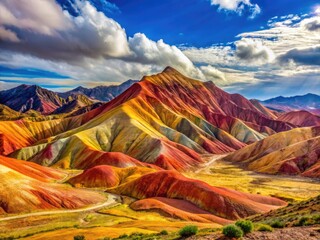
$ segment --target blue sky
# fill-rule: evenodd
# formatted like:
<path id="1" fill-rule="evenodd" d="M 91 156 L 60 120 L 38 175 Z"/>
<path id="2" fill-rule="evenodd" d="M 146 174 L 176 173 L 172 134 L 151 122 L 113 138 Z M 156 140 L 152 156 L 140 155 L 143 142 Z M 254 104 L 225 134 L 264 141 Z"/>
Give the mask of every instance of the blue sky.
<path id="1" fill-rule="evenodd" d="M 160 1 L 140 0 L 133 1 L 119 0 L 114 0 L 109 2 L 116 4 L 121 10 L 121 14 L 116 13 L 111 16 L 125 28 L 130 37 L 137 32 L 144 32 L 151 40 L 157 40 L 162 38 L 169 44 L 177 45 L 184 44 L 197 47 L 204 47 L 209 46 L 215 43 L 223 43 L 230 42 L 235 40 L 235 36 L 243 32 L 254 31 L 266 26 L 267 21 L 274 16 L 282 16 L 294 13 L 309 13 L 318 1 L 314 0 L 304 1 L 299 0 L 255 1 L 251 2 L 259 5 L 262 11 L 253 19 L 248 18 L 250 14 L 246 9 L 242 16 L 233 12 L 219 11 L 217 6 L 211 5 L 209 0 L 190 0 L 186 1 L 172 0 Z"/>
<path id="2" fill-rule="evenodd" d="M 144 75 L 159 72 L 167 65 L 171 65 L 186 75 L 205 81 L 211 80 L 227 91 L 240 93 L 249 98 L 263 99 L 280 95 L 288 96 L 312 92 L 320 95 L 319 63 L 320 55 L 320 4 L 313 0 L 280 0 L 276 1 L 248 0 L 190 0 L 186 1 L 170 0 L 156 1 L 138 0 L 134 1 L 116 0 L 56 0 L 41 1 L 35 0 L 2 0 L 0 6 L 4 13 L 0 18 L 0 89 L 6 89 L 24 83 L 36 84 L 56 90 L 64 91 L 80 85 L 90 87 L 119 83 L 131 79 L 139 79 Z"/>

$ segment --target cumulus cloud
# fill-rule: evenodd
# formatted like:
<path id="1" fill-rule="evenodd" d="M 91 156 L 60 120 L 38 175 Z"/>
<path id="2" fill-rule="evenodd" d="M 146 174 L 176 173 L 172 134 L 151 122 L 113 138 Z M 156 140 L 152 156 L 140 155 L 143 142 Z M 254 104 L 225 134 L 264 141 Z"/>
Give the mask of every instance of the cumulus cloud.
<path id="1" fill-rule="evenodd" d="M 9 0 L 0 3 L 0 24 L 7 28 L 14 27 L 11 32 L 18 28 L 20 42 L 4 41 L 0 42 L 0 48 L 24 53 L 34 55 L 40 58 L 52 60 L 62 60 L 72 62 L 76 62 L 85 57 L 96 58 L 103 57 L 110 58 L 123 56 L 129 54 L 129 50 L 126 33 L 117 22 L 105 16 L 102 12 L 98 12 L 89 2 L 81 1 L 76 2 L 81 15 L 74 17 L 67 12 L 62 10 L 54 0 L 40 1 L 41 12 L 39 9 L 39 1 L 35 0 L 28 1 L 28 3 L 21 4 L 20 0 Z M 16 15 L 14 16 L 15 11 L 18 11 Z"/>
<path id="2" fill-rule="evenodd" d="M 185 47 L 181 48 L 184 54 L 194 62 L 201 65 L 208 64 L 217 69 L 223 72 L 226 80 L 222 86 L 228 91 L 235 92 L 239 92 L 251 97 L 259 98 L 259 95 L 273 96 L 287 92 L 292 95 L 302 93 L 319 91 L 319 70 L 314 65 L 318 66 L 320 57 L 319 50 L 319 34 L 315 28 L 316 24 L 320 20 L 319 16 L 306 14 L 300 15 L 291 14 L 284 16 L 276 16 L 268 21 L 268 27 L 262 30 L 242 33 L 237 36 L 240 40 L 224 45 L 216 45 L 206 48 Z M 296 87 L 304 82 L 304 78 L 308 78 L 306 86 L 302 88 Z M 256 94 L 254 89 L 257 89 Z"/>
<path id="3" fill-rule="evenodd" d="M 305 65 L 320 65 L 320 45 L 317 46 L 308 48 L 296 49 L 289 50 L 288 52 L 279 56 L 278 59 L 281 63 L 290 63 L 291 60 L 295 63 Z"/>
<path id="4" fill-rule="evenodd" d="M 305 26 L 307 30 L 312 31 L 319 31 L 320 29 L 320 19 L 316 19 L 310 22 L 305 23 Z"/>
<path id="5" fill-rule="evenodd" d="M 232 44 L 224 45 L 216 45 L 206 48 L 185 47 L 181 48 L 184 54 L 194 62 L 200 64 L 209 64 L 214 66 L 239 68 L 244 66 L 251 67 L 259 67 L 266 63 L 278 63 L 273 60 L 278 60 L 280 55 L 284 55 L 291 50 L 290 55 L 296 54 L 297 50 L 309 48 L 310 51 L 303 51 L 303 53 L 310 56 L 316 55 L 314 47 L 319 45 L 319 33 L 316 31 L 311 31 L 307 28 L 308 24 L 313 30 L 315 23 L 320 22 L 320 17 L 312 15 L 299 15 L 292 14 L 284 16 L 275 16 L 268 21 L 269 28 L 257 31 L 247 32 L 242 33 L 237 36 L 241 39 Z M 283 21 L 289 20 L 294 22 L 290 24 L 284 24 Z M 303 62 L 301 61 L 296 61 L 297 65 Z M 314 65 L 310 60 L 309 64 Z"/>
<path id="6" fill-rule="evenodd" d="M 162 39 L 156 42 L 149 39 L 142 33 L 137 33 L 131 38 L 129 38 L 129 43 L 130 49 L 133 53 L 127 59 L 135 61 L 141 63 L 150 64 L 150 63 L 162 66 L 166 66 L 169 65 L 174 67 L 181 71 L 189 74 L 195 76 L 199 74 L 197 70 L 189 58 L 184 55 L 180 49 L 175 46 L 171 46 L 165 43 Z"/>
<path id="7" fill-rule="evenodd" d="M 270 28 L 258 31 L 248 32 L 242 33 L 238 35 L 238 37 L 245 38 L 249 38 L 258 40 L 263 41 L 263 44 L 274 52 L 276 56 L 280 55 L 285 53 L 291 49 L 298 49 L 302 48 L 313 47 L 319 43 L 319 36 L 318 32 L 314 31 L 310 31 L 305 27 L 308 23 L 316 21 L 320 21 L 320 16 L 308 16 L 302 15 L 299 20 L 290 24 L 283 24 L 283 20 L 277 20 L 274 23 Z M 288 16 L 285 16 L 287 20 L 294 18 L 293 14 L 290 19 Z M 277 18 L 281 19 L 281 17 Z"/>
<path id="8" fill-rule="evenodd" d="M 43 1 L 33 0 L 2 0 L 0 3 L 0 25 L 5 25 L 39 33 L 49 35 L 53 35 L 57 33 L 57 31 L 65 30 L 70 28 L 72 24 L 61 9 L 55 2 L 54 0 Z"/>
<path id="9" fill-rule="evenodd" d="M 225 74 L 219 70 L 214 67 L 210 65 L 206 65 L 208 66 L 201 66 L 200 68 L 202 72 L 206 77 L 207 80 L 210 80 L 220 85 L 224 85 L 228 82 L 227 81 L 225 77 Z"/>
<path id="10" fill-rule="evenodd" d="M 257 61 L 263 63 L 270 62 L 274 59 L 274 55 L 273 51 L 269 48 L 263 45 L 261 41 L 256 39 L 256 40 L 248 38 L 243 38 L 235 43 L 236 49 L 235 53 L 237 57 L 243 60 L 250 62 Z"/>
<path id="11" fill-rule="evenodd" d="M 211 5 L 215 5 L 219 6 L 219 10 L 232 11 L 238 13 L 239 15 L 243 15 L 242 14 L 245 9 L 249 9 L 248 10 L 251 14 L 250 18 L 253 18 L 261 12 L 261 10 L 258 4 L 253 4 L 249 1 L 251 0 L 211 0 Z"/>
<path id="12" fill-rule="evenodd" d="M 183 47 L 181 48 L 183 52 L 192 62 L 200 64 L 205 64 L 222 65 L 227 65 L 232 64 L 230 63 L 234 61 L 233 52 L 231 46 L 214 46 L 205 48 L 187 47 Z"/>
<path id="13" fill-rule="evenodd" d="M 132 78 L 162 70 L 165 66 L 169 65 L 176 68 L 183 73 L 192 77 L 205 80 L 212 79 L 212 73 L 204 75 L 201 68 L 196 67 L 190 59 L 178 48 L 165 43 L 162 39 L 153 42 L 144 33 L 137 33 L 128 38 L 126 33 L 119 23 L 100 12 L 88 1 L 76 0 L 72 3 L 73 10 L 78 14 L 74 16 L 65 11 L 53 0 L 41 1 L 42 13 L 37 5 L 40 1 L 32 0 L 26 4 L 19 4 L 21 0 L 6 0 L 0 3 L 0 38 L 5 41 L 0 41 L 0 48 L 8 55 L 13 51 L 18 58 L 10 62 L 20 62 L 21 66 L 28 66 L 28 61 L 35 62 L 44 69 L 57 71 L 80 80 L 85 76 L 97 82 L 102 79 L 109 77 L 108 81 L 122 81 L 128 78 Z M 50 17 L 43 19 L 48 13 Z"/>

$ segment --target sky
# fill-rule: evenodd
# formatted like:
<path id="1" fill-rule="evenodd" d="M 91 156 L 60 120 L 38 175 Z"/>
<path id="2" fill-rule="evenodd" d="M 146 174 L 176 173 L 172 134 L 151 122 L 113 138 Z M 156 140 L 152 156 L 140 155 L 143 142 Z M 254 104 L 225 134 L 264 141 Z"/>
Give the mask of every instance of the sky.
<path id="1" fill-rule="evenodd" d="M 144 76 L 160 72 L 167 66 L 172 66 L 187 76 L 204 81 L 212 81 L 218 86 L 231 93 L 239 93 L 249 98 L 265 99 L 277 96 L 290 96 L 311 93 L 320 94 L 320 2 L 313 0 L 184 0 L 164 0 L 160 1 L 142 0 L 87 0 L 0 0 L 0 90 L 14 87 L 21 84 L 36 84 L 55 91 L 66 91 L 78 86 L 91 87 L 102 85 L 118 84 L 129 79 L 140 79 Z"/>

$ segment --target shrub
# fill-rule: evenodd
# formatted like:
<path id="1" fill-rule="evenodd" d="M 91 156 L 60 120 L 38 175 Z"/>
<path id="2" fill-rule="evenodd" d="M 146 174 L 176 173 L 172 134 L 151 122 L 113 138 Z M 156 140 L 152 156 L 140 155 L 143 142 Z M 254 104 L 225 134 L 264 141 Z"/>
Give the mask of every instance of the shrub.
<path id="1" fill-rule="evenodd" d="M 197 234 L 198 230 L 198 227 L 193 225 L 189 225 L 187 226 L 186 226 L 181 229 L 180 228 L 179 235 L 182 237 L 187 237 Z"/>
<path id="2" fill-rule="evenodd" d="M 118 239 L 127 238 L 129 236 L 127 234 L 123 234 L 119 236 Z"/>
<path id="3" fill-rule="evenodd" d="M 245 234 L 249 233 L 253 231 L 253 223 L 251 221 L 247 220 L 240 220 L 236 222 L 235 225 L 241 228 L 244 234 Z"/>
<path id="4" fill-rule="evenodd" d="M 163 230 L 158 234 L 163 235 L 168 235 L 168 231 L 167 230 Z"/>
<path id="5" fill-rule="evenodd" d="M 75 237 L 74 235 L 74 240 L 85 240 L 85 236 L 81 235 L 76 235 Z"/>
<path id="6" fill-rule="evenodd" d="M 304 226 L 313 225 L 315 222 L 312 218 L 308 216 L 303 216 L 305 217 L 301 217 L 298 222 L 297 225 L 298 226 Z"/>
<path id="7" fill-rule="evenodd" d="M 258 231 L 267 232 L 272 232 L 273 230 L 274 229 L 270 226 L 266 224 L 259 224 L 259 226 L 257 228 Z"/>
<path id="8" fill-rule="evenodd" d="M 228 225 L 224 227 L 223 226 L 222 233 L 226 236 L 232 238 L 239 238 L 243 236 L 243 232 L 241 228 L 233 224 L 229 224 L 231 225 Z"/>
<path id="9" fill-rule="evenodd" d="M 275 221 L 270 224 L 271 227 L 276 228 L 284 228 L 285 225 L 284 222 L 277 220 Z"/>

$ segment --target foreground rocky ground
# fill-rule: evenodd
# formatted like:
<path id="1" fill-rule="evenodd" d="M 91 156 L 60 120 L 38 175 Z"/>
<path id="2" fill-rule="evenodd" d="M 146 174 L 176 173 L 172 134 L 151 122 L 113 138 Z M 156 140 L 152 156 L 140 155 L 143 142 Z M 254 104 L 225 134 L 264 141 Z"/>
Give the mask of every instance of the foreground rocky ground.
<path id="1" fill-rule="evenodd" d="M 241 239 L 246 240 L 319 240 L 320 238 L 320 226 L 313 226 L 311 227 L 296 227 L 290 228 L 276 229 L 275 228 L 273 232 L 260 232 L 256 231 L 252 233 L 248 234 L 244 237 Z M 225 237 L 220 233 L 212 233 L 214 234 L 203 236 L 194 236 L 187 239 L 189 240 L 225 240 L 230 239 Z"/>

